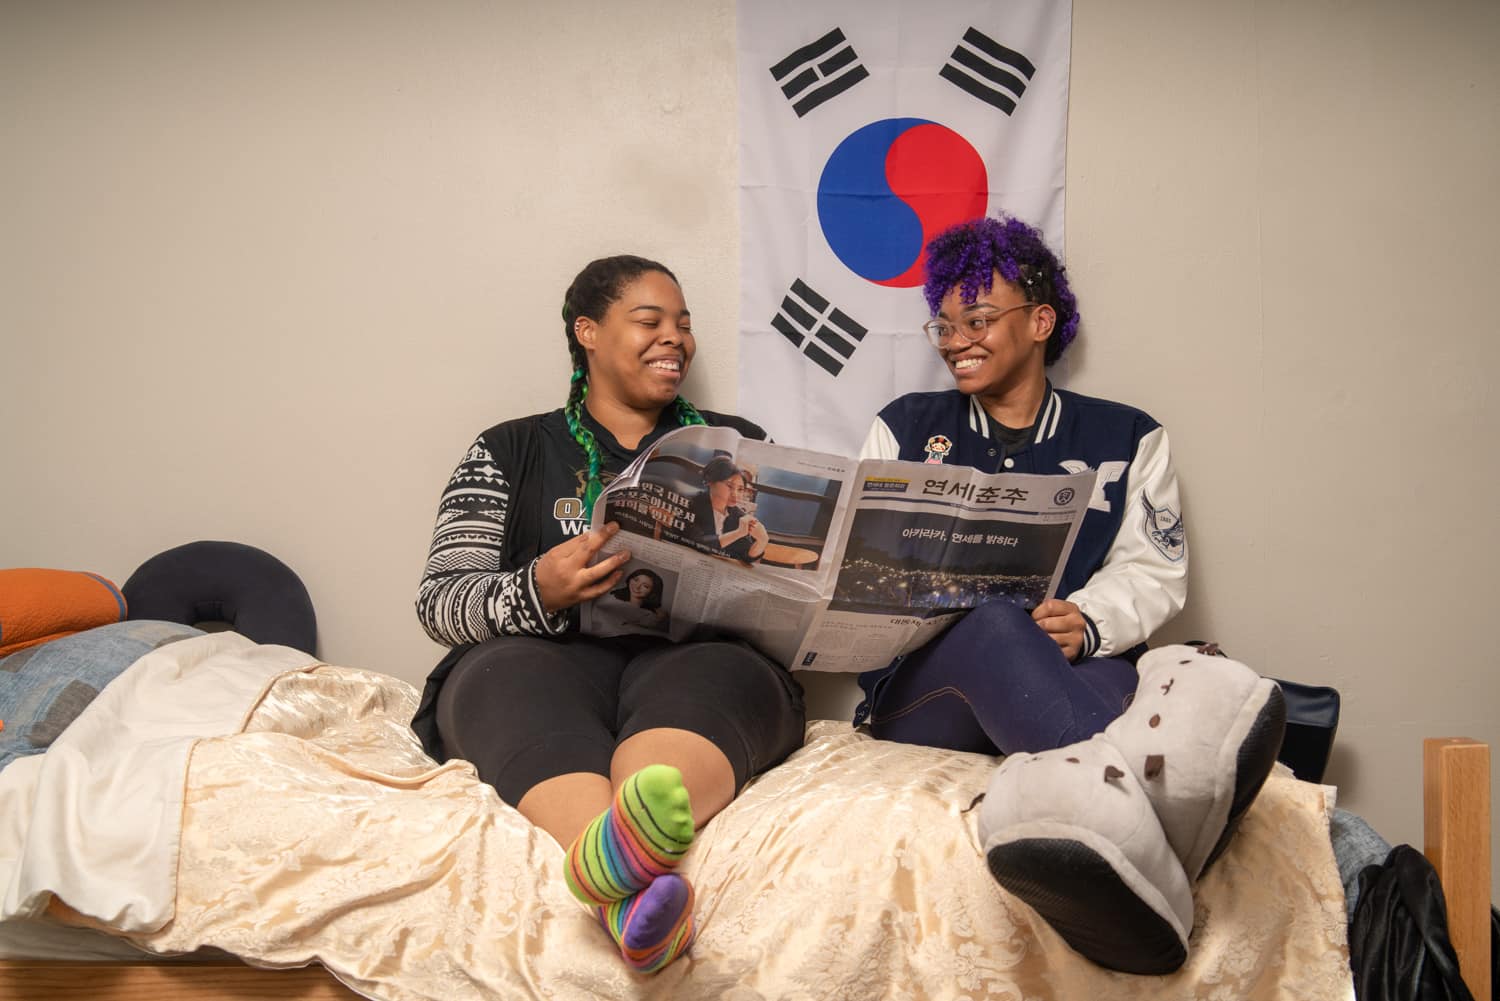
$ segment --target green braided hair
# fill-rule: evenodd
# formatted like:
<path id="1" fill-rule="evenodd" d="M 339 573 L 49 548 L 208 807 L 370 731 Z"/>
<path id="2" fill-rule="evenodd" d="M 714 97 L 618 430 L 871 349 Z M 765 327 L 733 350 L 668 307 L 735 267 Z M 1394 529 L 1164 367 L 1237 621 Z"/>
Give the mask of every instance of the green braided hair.
<path id="1" fill-rule="evenodd" d="M 676 276 L 662 264 L 633 255 L 621 255 L 591 261 L 576 277 L 565 294 L 562 313 L 572 369 L 569 392 L 564 412 L 569 432 L 586 455 L 588 476 L 583 498 L 585 520 L 591 519 L 595 502 L 604 489 L 601 478 L 602 455 L 595 437 L 582 420 L 583 405 L 589 391 L 587 354 L 576 338 L 576 320 L 583 316 L 600 323 L 611 304 L 619 299 L 626 285 L 648 272 L 659 272 L 677 282 Z M 679 426 L 704 425 L 706 421 L 691 403 L 680 395 L 672 402 Z"/>

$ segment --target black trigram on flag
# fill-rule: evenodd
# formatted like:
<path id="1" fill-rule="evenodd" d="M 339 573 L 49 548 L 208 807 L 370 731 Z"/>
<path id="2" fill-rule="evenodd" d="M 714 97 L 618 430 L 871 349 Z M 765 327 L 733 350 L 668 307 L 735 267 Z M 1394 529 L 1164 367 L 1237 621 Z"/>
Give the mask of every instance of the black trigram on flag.
<path id="1" fill-rule="evenodd" d="M 1036 68 L 1023 54 L 1008 48 L 970 27 L 938 75 L 971 95 L 994 106 L 1009 115 L 1013 112 Z"/>
<path id="2" fill-rule="evenodd" d="M 837 96 L 869 76 L 868 71 L 859 63 L 857 55 L 839 28 L 835 28 L 818 40 L 799 48 L 770 68 L 771 73 L 799 118 L 833 97 Z"/>
<path id="3" fill-rule="evenodd" d="M 796 279 L 770 324 L 811 360 L 836 378 L 867 333 L 867 329 L 835 307 L 801 280 Z"/>

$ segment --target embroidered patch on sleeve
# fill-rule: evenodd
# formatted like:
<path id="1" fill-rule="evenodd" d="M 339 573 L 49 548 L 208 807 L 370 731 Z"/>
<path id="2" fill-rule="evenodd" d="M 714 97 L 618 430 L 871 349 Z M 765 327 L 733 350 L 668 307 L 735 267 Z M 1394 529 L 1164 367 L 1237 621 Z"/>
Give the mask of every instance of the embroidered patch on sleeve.
<path id="1" fill-rule="evenodd" d="M 1143 491 L 1142 504 L 1144 510 L 1143 530 L 1154 547 L 1168 560 L 1175 563 L 1181 561 L 1185 554 L 1185 534 L 1182 517 L 1167 506 L 1156 507 Z"/>

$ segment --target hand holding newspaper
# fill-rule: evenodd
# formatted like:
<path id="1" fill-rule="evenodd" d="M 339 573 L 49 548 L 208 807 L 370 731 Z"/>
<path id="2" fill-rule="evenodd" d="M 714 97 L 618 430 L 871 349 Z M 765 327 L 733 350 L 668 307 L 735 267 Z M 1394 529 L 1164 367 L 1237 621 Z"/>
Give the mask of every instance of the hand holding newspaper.
<path id="1" fill-rule="evenodd" d="M 1094 471 L 1063 475 L 985 474 L 973 468 L 911 462 L 855 459 L 745 439 L 732 429 L 697 426 L 674 430 L 641 455 L 606 488 L 594 507 L 593 528 L 615 520 L 623 530 L 604 546 L 603 555 L 628 547 L 633 554 L 618 588 L 582 606 L 582 630 L 599 636 L 646 632 L 681 641 L 711 631 L 739 636 L 788 668 L 830 671 L 870 671 L 922 645 L 980 603 L 1006 600 L 1030 609 L 1053 594 L 1094 488 Z"/>

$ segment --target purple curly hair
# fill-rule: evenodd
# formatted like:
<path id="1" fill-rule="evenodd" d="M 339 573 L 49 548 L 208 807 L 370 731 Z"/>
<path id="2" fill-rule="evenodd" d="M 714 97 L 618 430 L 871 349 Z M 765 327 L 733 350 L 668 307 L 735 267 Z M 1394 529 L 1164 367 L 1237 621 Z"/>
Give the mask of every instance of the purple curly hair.
<path id="1" fill-rule="evenodd" d="M 1049 304 L 1058 316 L 1045 350 L 1044 363 L 1051 366 L 1076 336 L 1079 319 L 1076 300 L 1069 286 L 1063 265 L 1045 244 L 1040 230 L 1003 213 L 999 218 L 983 217 L 960 223 L 938 234 L 926 247 L 924 294 L 932 316 L 938 313 L 942 298 L 956 287 L 960 289 L 962 302 L 971 303 L 992 289 L 995 271 L 1021 291 L 1026 301 Z"/>

